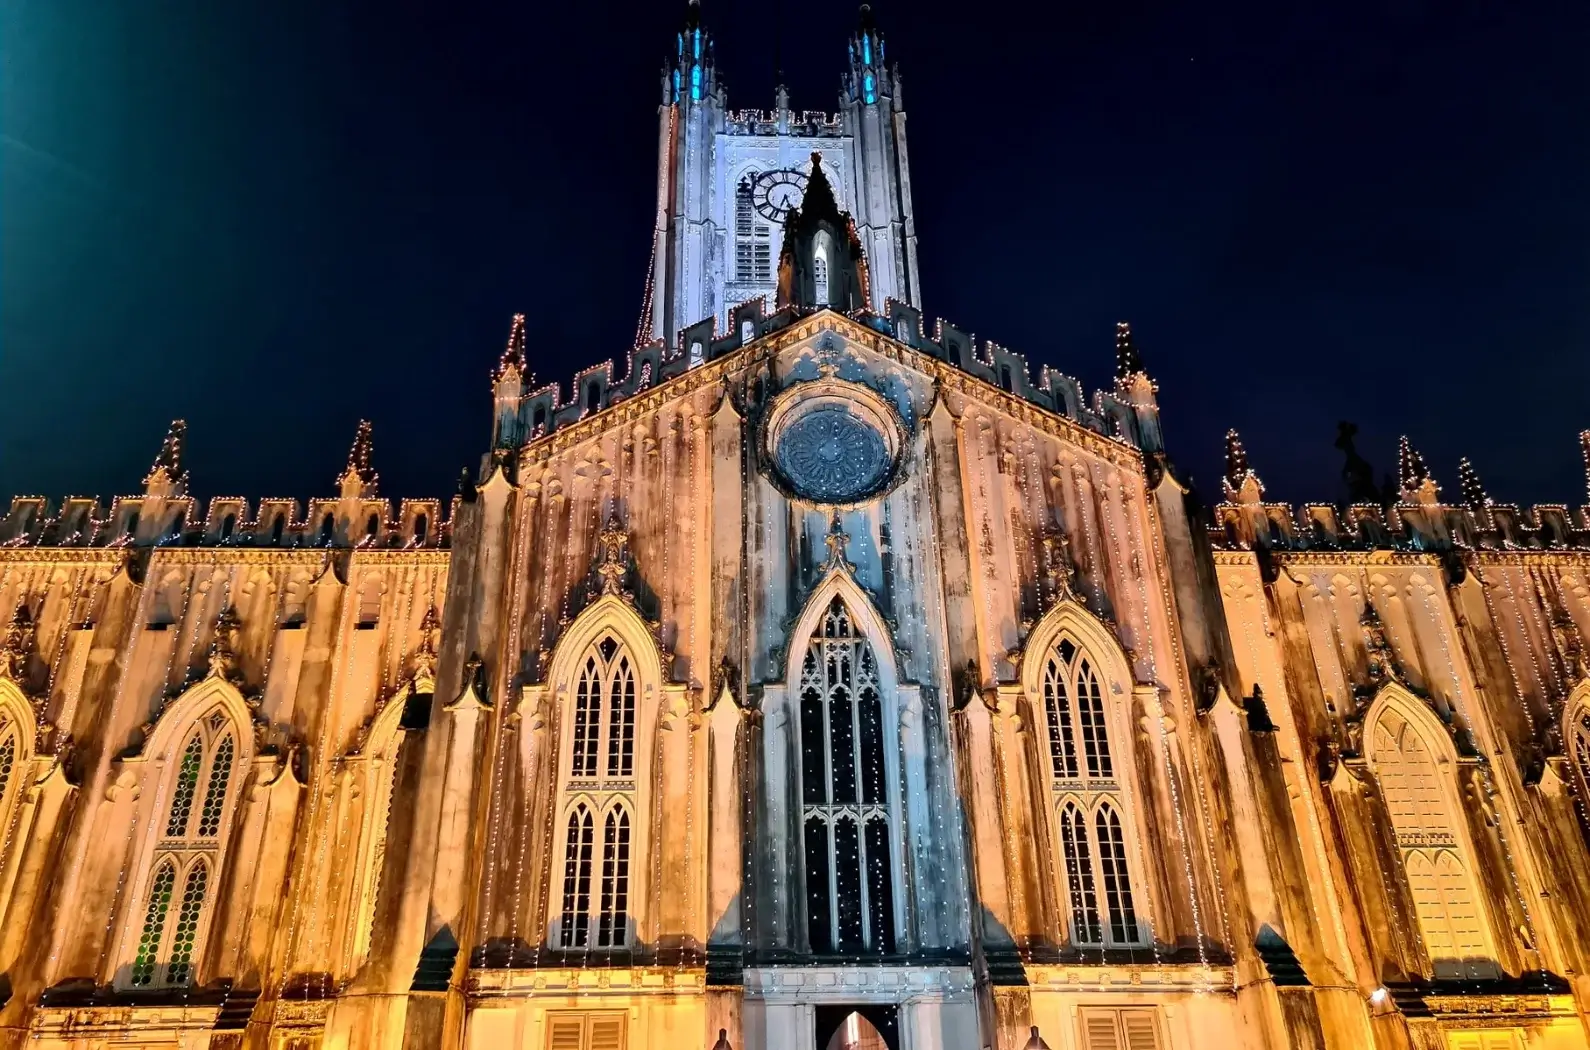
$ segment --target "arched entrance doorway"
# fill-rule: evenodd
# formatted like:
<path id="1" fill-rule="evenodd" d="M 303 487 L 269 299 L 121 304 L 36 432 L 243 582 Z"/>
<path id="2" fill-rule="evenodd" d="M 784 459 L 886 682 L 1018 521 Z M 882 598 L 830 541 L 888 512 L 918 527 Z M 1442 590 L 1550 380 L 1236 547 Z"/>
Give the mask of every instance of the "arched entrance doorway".
<path id="1" fill-rule="evenodd" d="M 897 1009 L 893 1006 L 846 1006 L 820 1006 L 817 1011 L 817 1031 L 816 1050 L 899 1050 Z"/>

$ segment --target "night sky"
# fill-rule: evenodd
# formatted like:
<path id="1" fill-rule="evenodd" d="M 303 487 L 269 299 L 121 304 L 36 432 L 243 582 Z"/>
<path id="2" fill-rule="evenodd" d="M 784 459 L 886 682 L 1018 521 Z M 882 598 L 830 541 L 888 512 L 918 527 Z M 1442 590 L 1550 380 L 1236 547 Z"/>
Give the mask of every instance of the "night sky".
<path id="1" fill-rule="evenodd" d="M 0 1 L 0 493 L 135 493 L 171 417 L 187 417 L 195 495 L 329 496 L 359 418 L 372 418 L 384 495 L 445 497 L 490 438 L 489 375 L 517 310 L 531 316 L 531 365 L 543 382 L 629 350 L 650 251 L 660 63 L 684 14 L 684 3 L 503 4 L 497 13 L 460 13 L 469 4 Z M 1361 449 L 1381 473 L 1394 467 L 1396 435 L 1407 432 L 1456 500 L 1458 456 L 1470 455 L 1494 497 L 1514 502 L 1585 502 L 1578 434 L 1590 417 L 1590 3 L 1513 0 L 1360 3 L 1066 4 L 1034 23 L 1019 5 L 883 1 L 874 6 L 904 81 L 926 316 L 940 316 L 1097 386 L 1111 378 L 1114 321 L 1129 319 L 1160 394 L 1169 449 L 1207 499 L 1217 495 L 1223 432 L 1237 426 L 1273 499 L 1340 500 L 1336 420 L 1358 421 Z M 856 5 L 835 0 L 705 2 L 731 107 L 771 107 L 778 50 L 796 109 L 833 109 Z"/>

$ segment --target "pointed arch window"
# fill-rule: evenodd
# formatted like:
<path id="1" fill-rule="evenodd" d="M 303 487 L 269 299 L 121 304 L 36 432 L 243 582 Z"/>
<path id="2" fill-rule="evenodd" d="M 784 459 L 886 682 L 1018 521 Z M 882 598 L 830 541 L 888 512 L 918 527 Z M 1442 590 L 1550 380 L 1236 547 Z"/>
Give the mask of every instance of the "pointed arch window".
<path id="1" fill-rule="evenodd" d="M 132 988 L 181 987 L 195 982 L 205 933 L 213 912 L 213 897 L 233 800 L 237 796 L 235 775 L 239 753 L 239 732 L 223 709 L 215 709 L 192 725 L 166 776 L 164 814 L 157 814 L 159 830 L 139 917 L 141 922 L 125 981 Z"/>
<path id="2" fill-rule="evenodd" d="M 1144 928 L 1138 913 L 1128 856 L 1129 830 L 1110 737 L 1106 690 L 1098 665 L 1071 636 L 1063 635 L 1048 653 L 1039 679 L 1044 725 L 1043 744 L 1054 802 L 1058 864 L 1070 943 L 1080 946 L 1125 947 L 1144 943 Z"/>
<path id="3" fill-rule="evenodd" d="M 1374 768 L 1401 858 L 1421 937 L 1435 978 L 1487 978 L 1497 975 L 1458 813 L 1450 802 L 1453 785 L 1439 766 L 1433 752 L 1414 724 L 1390 707 L 1375 722 L 1372 739 Z"/>
<path id="4" fill-rule="evenodd" d="M 637 789 L 635 776 L 638 680 L 636 664 L 622 642 L 613 633 L 606 633 L 582 656 L 574 683 L 566 771 L 563 781 L 563 887 L 554 943 L 565 950 L 623 948 L 629 942 L 632 832 Z"/>
<path id="5" fill-rule="evenodd" d="M 883 700 L 875 657 L 842 599 L 834 597 L 808 644 L 802 667 L 800 690 L 801 781 L 808 936 L 813 953 L 893 953 L 895 949 L 892 843 L 896 840 L 894 815 L 889 803 Z"/>

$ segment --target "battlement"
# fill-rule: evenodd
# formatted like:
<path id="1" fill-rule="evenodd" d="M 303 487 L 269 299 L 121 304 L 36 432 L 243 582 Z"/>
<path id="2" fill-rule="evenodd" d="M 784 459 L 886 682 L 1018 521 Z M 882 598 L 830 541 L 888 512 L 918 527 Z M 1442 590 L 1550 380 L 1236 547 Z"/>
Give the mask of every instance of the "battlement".
<path id="1" fill-rule="evenodd" d="M 669 348 L 658 340 L 632 350 L 622 381 L 615 379 L 615 362 L 611 358 L 576 374 L 567 398 L 558 382 L 523 390 L 528 378 L 523 315 L 517 316 L 496 374 L 497 448 L 516 448 L 712 360 L 784 328 L 814 311 L 788 306 L 767 314 L 765 300 L 759 297 L 730 308 L 727 330 L 719 330 L 716 316 L 703 319 L 682 330 L 677 346 Z M 1035 383 L 1026 356 L 990 341 L 978 345 L 975 335 L 939 318 L 928 336 L 919 309 L 891 298 L 886 305 L 888 317 L 863 310 L 851 315 L 856 321 L 1057 415 L 1065 416 L 1099 434 L 1152 453 L 1162 450 L 1154 385 L 1137 363 L 1134 348 L 1124 368 L 1121 355 L 1122 340 L 1131 345 L 1130 329 L 1123 324 L 1117 330 L 1117 379 L 1114 391 L 1096 390 L 1088 400 L 1078 379 L 1044 365 Z"/>
<path id="2" fill-rule="evenodd" d="M 361 421 L 343 474 L 339 478 L 340 496 L 310 499 L 304 513 L 297 498 L 265 497 L 252 506 L 244 497 L 213 497 L 201 519 L 198 500 L 187 494 L 189 476 L 184 467 L 186 424 L 174 420 L 140 495 L 116 496 L 105 513 L 98 497 L 69 496 L 54 508 L 45 496 L 14 496 L 8 513 L 0 521 L 0 547 L 102 548 L 183 546 L 192 547 L 415 549 L 447 549 L 451 541 L 451 520 L 459 497 L 455 497 L 444 520 L 442 500 L 402 499 L 394 515 L 391 502 L 378 496 L 378 476 L 371 466 L 371 424 Z"/>
<path id="3" fill-rule="evenodd" d="M 835 138 L 843 136 L 845 132 L 840 115 L 820 111 L 782 112 L 775 110 L 745 109 L 726 113 L 724 119 L 725 134 L 740 136 L 776 136 L 783 135 L 814 138 Z"/>
<path id="4" fill-rule="evenodd" d="M 1590 551 L 1590 504 L 1574 511 L 1564 504 L 1540 504 L 1525 508 L 1491 500 L 1466 458 L 1460 465 L 1462 504 L 1440 502 L 1440 487 L 1406 437 L 1400 441 L 1397 493 L 1387 492 L 1383 502 L 1352 502 L 1342 509 L 1333 504 L 1305 504 L 1299 507 L 1263 500 L 1264 486 L 1250 465 L 1239 436 L 1232 430 L 1226 437 L 1225 501 L 1215 506 L 1213 540 L 1216 550 L 1254 550 L 1265 552 L 1384 550 L 1401 552 L 1496 551 Z M 1367 465 L 1352 446 L 1353 427 L 1345 423 L 1338 444 L 1348 456 L 1347 472 L 1371 476 Z M 1590 479 L 1590 430 L 1580 435 Z"/>

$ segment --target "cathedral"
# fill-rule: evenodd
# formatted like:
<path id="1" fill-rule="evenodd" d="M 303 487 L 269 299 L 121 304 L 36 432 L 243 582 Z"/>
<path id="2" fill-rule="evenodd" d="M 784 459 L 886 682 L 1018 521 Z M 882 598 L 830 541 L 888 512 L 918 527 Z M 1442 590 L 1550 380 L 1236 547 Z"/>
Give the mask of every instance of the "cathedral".
<path id="1" fill-rule="evenodd" d="M 447 501 L 383 496 L 371 427 L 362 424 L 332 496 L 300 500 L 190 497 L 183 423 L 174 423 L 139 493 L 111 500 L 13 498 L 0 537 L 0 1049 L 293 1050 L 1585 1050 L 1590 1040 L 1590 508 L 1497 504 L 1466 463 L 1453 499 L 1405 439 L 1393 490 L 1379 490 L 1343 428 L 1354 503 L 1274 504 L 1236 433 L 1228 436 L 1222 503 L 1201 506 L 1169 456 L 1148 355 L 1118 326 L 1113 386 L 1085 394 L 1077 380 L 923 315 L 900 76 L 866 7 L 847 46 L 837 111 L 730 110 L 700 11 L 691 6 L 661 79 L 654 253 L 634 349 L 543 386 L 527 370 L 537 327 L 515 317 L 491 384 L 492 441 Z"/>

